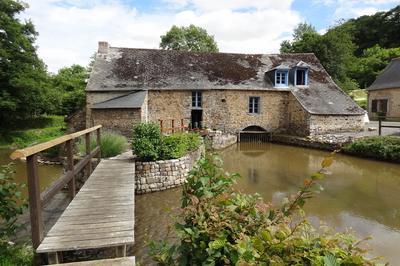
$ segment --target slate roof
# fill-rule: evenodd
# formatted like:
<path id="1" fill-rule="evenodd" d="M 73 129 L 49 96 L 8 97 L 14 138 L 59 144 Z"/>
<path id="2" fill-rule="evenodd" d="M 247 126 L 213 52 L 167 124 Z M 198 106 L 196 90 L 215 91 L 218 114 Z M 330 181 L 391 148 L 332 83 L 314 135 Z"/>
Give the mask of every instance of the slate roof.
<path id="1" fill-rule="evenodd" d="M 118 97 L 105 101 L 97 103 L 96 103 L 90 108 L 95 109 L 104 109 L 123 108 L 121 109 L 128 108 L 141 108 L 144 102 L 147 92 L 148 91 L 134 91 Z"/>
<path id="2" fill-rule="evenodd" d="M 367 88 L 367 90 L 376 90 L 392 88 L 400 88 L 400 58 L 394 58 L 389 64 L 377 78 L 370 87 Z"/>
<path id="3" fill-rule="evenodd" d="M 295 54 L 246 54 L 224 53 L 200 53 L 153 49 L 139 49 L 110 47 L 107 54 L 98 54 L 87 86 L 86 91 L 120 91 L 145 90 L 196 90 L 219 89 L 292 91 L 294 95 L 308 112 L 315 114 L 350 115 L 357 115 L 366 113 L 334 83 L 314 54 L 309 53 Z M 293 68 L 299 64 L 309 66 L 309 84 L 305 87 L 295 87 L 291 83 L 287 89 L 274 88 L 273 81 L 273 68 L 283 65 Z"/>

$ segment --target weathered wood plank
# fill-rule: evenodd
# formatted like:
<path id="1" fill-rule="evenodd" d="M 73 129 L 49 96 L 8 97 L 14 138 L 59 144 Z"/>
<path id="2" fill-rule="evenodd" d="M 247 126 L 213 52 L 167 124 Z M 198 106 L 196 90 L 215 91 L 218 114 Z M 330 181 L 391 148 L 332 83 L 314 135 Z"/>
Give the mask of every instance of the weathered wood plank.
<path id="1" fill-rule="evenodd" d="M 135 264 L 135 257 L 125 257 L 123 258 L 111 259 L 99 260 L 91 261 L 77 262 L 62 264 L 57 264 L 52 266 L 134 266 Z"/>
<path id="2" fill-rule="evenodd" d="M 118 160 L 102 160 L 100 164 L 92 173 L 86 182 L 45 238 L 37 250 L 38 253 L 44 253 L 84 249 L 107 247 L 121 246 L 133 244 L 134 238 L 134 162 L 127 160 Z"/>

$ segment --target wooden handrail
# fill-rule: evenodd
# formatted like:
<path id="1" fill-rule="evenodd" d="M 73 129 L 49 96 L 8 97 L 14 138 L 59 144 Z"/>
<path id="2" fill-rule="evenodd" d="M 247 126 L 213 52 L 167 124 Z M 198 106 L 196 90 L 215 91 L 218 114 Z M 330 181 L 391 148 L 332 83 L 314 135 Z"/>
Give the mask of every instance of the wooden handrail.
<path id="1" fill-rule="evenodd" d="M 76 189 L 76 184 L 75 179 L 77 174 L 86 168 L 87 177 L 89 177 L 92 171 L 91 161 L 96 155 L 100 161 L 101 153 L 101 124 L 91 128 L 59 137 L 50 141 L 14 151 L 9 157 L 14 160 L 19 158 L 26 157 L 27 163 L 28 192 L 29 194 L 29 206 L 31 226 L 32 242 L 34 250 L 38 247 L 43 239 L 44 233 L 44 227 L 42 213 L 43 206 L 49 203 L 56 194 L 67 185 L 69 196 L 71 200 L 75 197 Z M 66 143 L 66 173 L 51 183 L 42 194 L 40 190 L 37 162 L 38 153 L 62 143 Z M 85 146 L 86 156 L 75 165 L 73 156 L 74 150 L 73 143 L 75 138 L 85 135 Z M 97 144 L 95 148 L 91 151 L 90 139 L 91 141 L 90 133 L 96 131 L 96 140 Z M 35 265 L 42 265 L 40 257 L 35 256 Z"/>
<path id="2" fill-rule="evenodd" d="M 102 127 L 101 125 L 98 125 L 91 128 L 86 129 L 78 132 L 62 136 L 58 138 L 42 143 L 29 147 L 22 149 L 15 150 L 9 157 L 13 160 L 20 158 L 27 157 L 52 147 L 63 143 L 81 136 L 88 133 L 92 132 Z"/>

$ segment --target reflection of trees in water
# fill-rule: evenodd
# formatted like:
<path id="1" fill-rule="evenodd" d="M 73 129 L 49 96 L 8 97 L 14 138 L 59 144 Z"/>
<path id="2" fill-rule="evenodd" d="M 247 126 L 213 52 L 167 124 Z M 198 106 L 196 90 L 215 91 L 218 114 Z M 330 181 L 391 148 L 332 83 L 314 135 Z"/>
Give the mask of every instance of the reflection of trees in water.
<path id="1" fill-rule="evenodd" d="M 374 161 L 338 154 L 330 170 L 332 174 L 322 181 L 325 191 L 306 204 L 307 213 L 318 216 L 322 219 L 334 221 L 339 217 L 341 213 L 346 212 L 372 221 L 376 221 L 388 227 L 400 229 L 400 183 L 400 165 Z M 239 185 L 246 192 L 258 192 L 266 199 L 272 199 L 273 193 L 294 193 L 307 176 L 319 169 L 321 161 L 330 153 L 321 151 L 289 146 L 266 143 L 242 143 L 223 152 L 223 157 L 228 171 L 240 172 L 244 178 L 239 181 Z"/>

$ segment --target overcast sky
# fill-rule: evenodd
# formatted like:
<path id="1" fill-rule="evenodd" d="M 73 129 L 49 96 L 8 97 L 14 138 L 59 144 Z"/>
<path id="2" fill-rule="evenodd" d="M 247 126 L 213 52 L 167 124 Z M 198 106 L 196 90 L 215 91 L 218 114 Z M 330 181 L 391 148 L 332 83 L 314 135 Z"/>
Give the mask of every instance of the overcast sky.
<path id="1" fill-rule="evenodd" d="M 61 0 L 25 0 L 30 6 L 21 17 L 31 19 L 35 25 L 39 35 L 36 43 L 38 47 L 39 56 L 45 61 L 50 71 L 55 72 L 60 68 L 74 64 L 87 65 L 89 58 L 96 50 L 98 41 L 107 41 L 113 46 L 143 48 L 158 48 L 160 37 L 173 25 L 185 25 L 194 24 L 204 28 L 215 37 L 221 52 L 266 53 L 277 53 L 282 40 L 290 38 L 294 27 L 300 22 L 305 21 L 312 24 L 321 32 L 333 25 L 340 19 L 345 19 L 389 9 L 400 4 L 400 0 L 242 0 Z"/>

